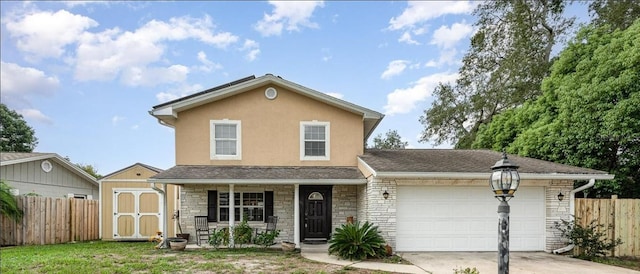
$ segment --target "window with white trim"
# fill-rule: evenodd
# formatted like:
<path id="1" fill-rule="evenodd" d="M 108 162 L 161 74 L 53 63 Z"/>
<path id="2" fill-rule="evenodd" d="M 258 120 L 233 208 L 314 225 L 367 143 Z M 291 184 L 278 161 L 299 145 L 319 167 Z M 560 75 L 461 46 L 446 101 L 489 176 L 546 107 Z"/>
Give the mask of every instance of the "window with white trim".
<path id="1" fill-rule="evenodd" d="M 234 213 L 234 220 L 238 221 L 242 221 L 245 215 L 248 217 L 247 221 L 264 221 L 264 214 L 265 200 L 263 192 L 243 192 L 239 193 L 237 191 L 234 195 L 234 204 L 235 208 Z M 220 192 L 218 197 L 219 205 L 219 221 L 229 221 L 229 209 L 230 207 L 229 192 Z"/>
<path id="2" fill-rule="evenodd" d="M 218 160 L 241 160 L 241 122 L 238 120 L 211 120 L 211 134 L 211 145 L 210 151 L 211 155 L 211 159 Z"/>
<path id="3" fill-rule="evenodd" d="M 310 122 L 300 122 L 300 160 L 330 160 L 330 122 L 324 122 L 312 121 Z"/>

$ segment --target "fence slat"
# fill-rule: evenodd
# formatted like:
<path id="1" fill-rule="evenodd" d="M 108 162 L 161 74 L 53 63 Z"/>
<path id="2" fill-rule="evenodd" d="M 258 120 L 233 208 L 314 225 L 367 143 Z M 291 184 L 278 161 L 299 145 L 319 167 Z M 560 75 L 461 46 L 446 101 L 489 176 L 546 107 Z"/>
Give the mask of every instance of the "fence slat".
<path id="1" fill-rule="evenodd" d="M 93 200 L 86 200 L 44 197 L 30 196 L 17 196 L 16 199 L 18 206 L 24 213 L 23 219 L 18 222 L 9 219 L 5 216 L 0 216 L 0 245 L 4 246 L 9 245 L 38 245 L 59 243 L 63 243 L 73 241 L 82 241 L 95 240 L 99 239 L 98 231 L 99 221 L 97 217 L 99 210 L 97 201 Z"/>
<path id="2" fill-rule="evenodd" d="M 607 235 L 609 239 L 620 238 L 623 243 L 615 248 L 612 255 L 617 256 L 640 256 L 640 199 L 618 199 L 615 196 L 610 199 L 589 199 L 583 198 L 575 200 L 575 215 L 578 223 L 584 226 L 589 225 L 594 219 L 599 224 L 603 225 L 603 229 L 608 229 Z"/>

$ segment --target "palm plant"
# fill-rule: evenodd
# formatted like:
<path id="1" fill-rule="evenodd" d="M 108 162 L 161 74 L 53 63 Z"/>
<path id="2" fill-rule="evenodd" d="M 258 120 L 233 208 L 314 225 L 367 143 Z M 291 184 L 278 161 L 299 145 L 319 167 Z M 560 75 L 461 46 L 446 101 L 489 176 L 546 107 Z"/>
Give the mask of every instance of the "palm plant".
<path id="1" fill-rule="evenodd" d="M 334 235 L 329 241 L 329 254 L 334 254 L 343 259 L 356 260 L 362 260 L 371 257 L 382 257 L 386 255 L 385 242 L 379 232 L 377 227 L 367 221 L 361 227 L 360 222 L 343 224 L 340 228 L 336 228 Z"/>
<path id="2" fill-rule="evenodd" d="M 23 215 L 23 211 L 19 208 L 15 198 L 14 197 L 11 192 L 11 187 L 4 182 L 0 180 L 0 214 L 6 216 L 11 219 L 17 222 L 21 219 Z"/>

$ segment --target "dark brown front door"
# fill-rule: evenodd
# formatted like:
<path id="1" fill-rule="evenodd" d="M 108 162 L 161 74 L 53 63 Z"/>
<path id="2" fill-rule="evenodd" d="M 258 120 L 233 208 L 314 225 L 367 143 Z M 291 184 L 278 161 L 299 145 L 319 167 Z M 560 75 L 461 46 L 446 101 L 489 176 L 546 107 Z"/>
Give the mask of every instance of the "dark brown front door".
<path id="1" fill-rule="evenodd" d="M 301 221 L 303 222 L 301 227 L 302 231 L 302 241 L 324 240 L 328 240 L 331 227 L 331 192 L 332 186 L 300 186 L 301 200 Z"/>

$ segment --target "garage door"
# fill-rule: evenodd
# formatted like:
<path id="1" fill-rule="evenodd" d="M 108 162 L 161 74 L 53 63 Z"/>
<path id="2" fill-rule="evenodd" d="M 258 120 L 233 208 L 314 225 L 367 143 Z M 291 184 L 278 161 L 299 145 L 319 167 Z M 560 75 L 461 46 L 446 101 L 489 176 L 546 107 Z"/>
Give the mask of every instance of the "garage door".
<path id="1" fill-rule="evenodd" d="M 493 197 L 489 187 L 406 186 L 399 186 L 397 196 L 397 237 L 396 250 L 402 251 L 497 251 L 497 236 L 498 232 L 497 209 L 499 201 Z M 508 202 L 511 206 L 510 221 L 510 250 L 517 251 L 540 251 L 544 249 L 544 226 L 545 222 L 544 187 L 520 187 L 513 198 Z"/>

